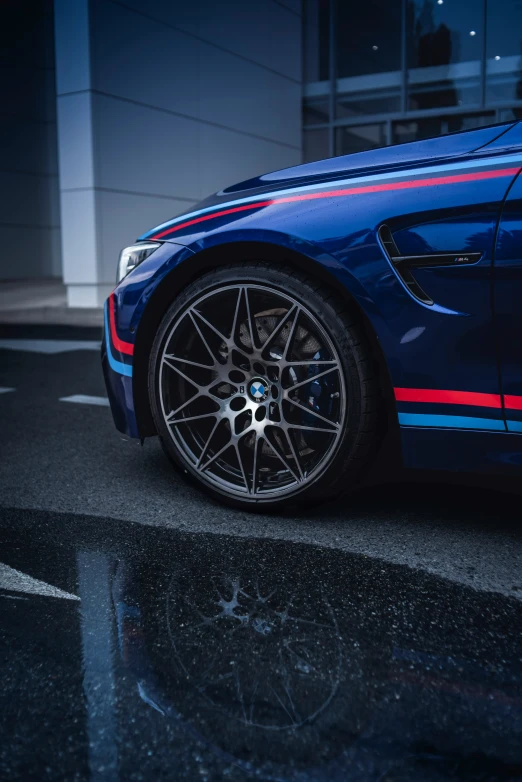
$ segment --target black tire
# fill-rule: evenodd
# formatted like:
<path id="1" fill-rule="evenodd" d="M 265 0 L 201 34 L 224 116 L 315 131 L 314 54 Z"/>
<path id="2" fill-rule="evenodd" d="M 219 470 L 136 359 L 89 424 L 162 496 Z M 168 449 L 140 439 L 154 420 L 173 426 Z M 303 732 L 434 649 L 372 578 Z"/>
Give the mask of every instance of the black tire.
<path id="1" fill-rule="evenodd" d="M 291 268 L 273 266 L 264 262 L 252 262 L 221 267 L 204 275 L 189 285 L 174 301 L 164 316 L 155 338 L 150 356 L 148 381 L 151 410 L 163 448 L 172 462 L 185 476 L 210 495 L 234 507 L 258 511 L 287 510 L 291 507 L 333 499 L 354 486 L 368 467 L 380 438 L 381 408 L 377 366 L 363 333 L 346 304 L 327 287 Z M 286 295 L 313 314 L 337 352 L 336 371 L 345 390 L 347 402 L 334 451 L 328 457 L 328 462 L 301 486 L 280 497 L 240 496 L 224 487 L 213 484 L 188 460 L 171 434 L 172 427 L 166 422 L 162 404 L 160 381 L 160 367 L 164 350 L 173 328 L 187 310 L 205 295 L 232 286 L 265 286 L 276 294 Z M 243 473 L 248 492 L 249 478 Z M 255 461 L 253 469 L 255 491 Z M 257 440 L 253 441 L 258 452 Z M 253 322 L 257 325 L 257 313 Z"/>

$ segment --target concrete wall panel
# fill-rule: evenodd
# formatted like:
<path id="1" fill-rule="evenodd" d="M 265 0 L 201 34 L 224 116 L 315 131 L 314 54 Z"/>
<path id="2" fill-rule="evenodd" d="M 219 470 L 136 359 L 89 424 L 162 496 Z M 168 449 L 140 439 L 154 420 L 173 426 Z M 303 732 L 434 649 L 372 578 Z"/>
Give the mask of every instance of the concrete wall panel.
<path id="1" fill-rule="evenodd" d="M 98 282 L 98 248 L 99 244 L 97 233 L 95 192 L 92 188 L 78 191 L 62 191 L 60 201 L 61 201 L 62 241 L 64 261 L 64 283 L 69 284 L 89 284 Z M 97 306 L 95 303 L 87 306 Z"/>
<path id="2" fill-rule="evenodd" d="M 205 196 L 243 180 L 278 169 L 299 164 L 301 160 L 300 150 L 288 148 L 259 139 L 233 133 L 227 130 L 217 129 L 206 125 L 201 127 L 201 143 L 205 153 L 205 163 L 201 171 L 201 188 Z"/>
<path id="3" fill-rule="evenodd" d="M 97 187 L 147 194 L 198 200 L 202 197 L 200 178 L 200 123 L 188 119 L 127 102 L 94 94 L 93 99 L 95 144 L 96 151 L 95 172 Z"/>
<path id="4" fill-rule="evenodd" d="M 57 102 L 58 110 L 58 124 L 60 187 L 64 190 L 93 187 L 95 183 L 94 178 L 93 121 L 92 116 L 91 93 L 87 92 L 59 97 Z"/>
<path id="5" fill-rule="evenodd" d="M 94 132 L 96 153 L 95 178 L 98 187 L 144 194 L 167 196 L 186 200 L 186 207 L 215 191 L 243 179 L 286 166 L 297 164 L 300 160 L 300 151 L 230 130 L 215 127 L 207 124 L 106 97 L 93 95 Z"/>
<path id="6" fill-rule="evenodd" d="M 119 251 L 146 230 L 186 210 L 211 192 L 264 172 L 299 163 L 301 152 L 300 24 L 298 16 L 273 0 L 248 3 L 232 0 L 218 3 L 196 0 L 189 4 L 168 0 L 79 0 L 73 10 L 67 0 L 56 0 L 56 12 L 64 16 L 56 24 L 59 91 L 58 108 L 61 205 L 65 281 L 70 305 L 99 306 L 113 284 Z M 72 42 L 62 40 L 70 29 Z M 68 71 L 71 58 L 77 61 Z"/>
<path id="7" fill-rule="evenodd" d="M 42 278 L 59 277 L 61 273 L 60 254 L 60 228 L 41 228 L 34 226 L 25 226 L 22 231 L 18 226 L 0 224 L 0 234 L 2 246 L 2 255 L 0 271 L 0 280 L 14 280 L 30 278 Z"/>
<path id="8" fill-rule="evenodd" d="M 90 64 L 90 25 L 89 0 L 54 0 L 56 62 L 56 89 L 58 95 L 89 89 L 91 85 Z"/>
<path id="9" fill-rule="evenodd" d="M 92 84 L 94 89 L 194 118 L 294 145 L 300 131 L 300 113 L 294 110 L 300 99 L 300 84 L 222 50 L 106 0 L 95 0 L 93 5 Z"/>
<path id="10" fill-rule="evenodd" d="M 125 0 L 125 5 L 140 13 L 230 52 L 296 81 L 301 81 L 300 58 L 300 18 L 282 4 L 269 0 L 250 2 L 243 0 L 202 0 L 190 3 L 170 0 L 151 0 L 145 8 L 142 0 Z M 296 0 L 295 5 L 300 6 L 300 0 Z"/>

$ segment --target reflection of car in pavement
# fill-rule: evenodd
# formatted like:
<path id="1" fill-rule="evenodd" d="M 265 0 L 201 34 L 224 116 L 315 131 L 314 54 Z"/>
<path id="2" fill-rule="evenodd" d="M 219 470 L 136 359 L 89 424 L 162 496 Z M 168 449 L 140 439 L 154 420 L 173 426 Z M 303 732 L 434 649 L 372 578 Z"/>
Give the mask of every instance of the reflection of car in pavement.
<path id="1" fill-rule="evenodd" d="M 187 730 L 220 757 L 249 771 L 262 770 L 264 777 L 278 779 L 288 763 L 298 771 L 339 754 L 340 747 L 335 724 L 340 715 L 333 702 L 339 687 L 343 656 L 342 643 L 336 621 L 328 601 L 319 588 L 306 594 L 293 589 L 290 577 L 269 589 L 261 574 L 237 575 L 200 571 L 196 580 L 193 573 L 157 574 L 165 592 L 148 596 L 143 590 L 139 566 L 119 562 L 113 589 L 117 617 L 119 644 L 123 660 L 136 676 L 141 698 L 165 716 L 183 721 Z M 342 745 L 358 726 L 356 719 L 342 738 Z"/>
<path id="2" fill-rule="evenodd" d="M 522 282 L 522 123 L 510 123 L 304 165 L 252 179 L 218 193 L 188 212 L 144 234 L 137 244 L 121 252 L 118 286 L 107 302 L 103 362 L 110 401 L 117 428 L 137 438 L 158 434 L 169 457 L 184 474 L 213 495 L 237 505 L 275 507 L 336 496 L 356 482 L 372 462 L 386 433 L 400 432 L 400 448 L 405 465 L 446 470 L 519 472 L 522 461 L 522 366 L 518 356 L 522 325 L 519 305 Z"/>
<path id="3" fill-rule="evenodd" d="M 254 555 L 248 551 L 251 542 L 234 543 L 234 553 L 219 545 L 210 555 L 191 538 L 175 563 L 170 559 L 120 561 L 112 584 L 121 657 L 134 678 L 141 699 L 167 720 L 173 720 L 217 758 L 263 779 L 310 780 L 381 779 L 385 770 L 395 769 L 401 780 L 440 779 L 458 767 L 466 778 L 482 768 L 490 775 L 477 779 L 502 779 L 505 771 L 522 772 L 518 732 L 522 727 L 522 701 L 518 692 L 518 676 L 505 656 L 508 646 L 518 656 L 512 637 L 499 638 L 503 620 L 484 619 L 492 632 L 482 634 L 480 617 L 473 618 L 473 596 L 448 616 L 439 615 L 447 601 L 444 592 L 433 594 L 430 613 L 407 583 L 382 581 L 381 564 L 368 562 L 368 570 L 353 578 L 344 569 L 344 559 L 336 565 L 311 549 L 308 554 L 302 547 L 281 567 L 268 544 L 256 542 Z M 472 637 L 481 644 L 479 664 L 470 654 L 474 649 Z"/>

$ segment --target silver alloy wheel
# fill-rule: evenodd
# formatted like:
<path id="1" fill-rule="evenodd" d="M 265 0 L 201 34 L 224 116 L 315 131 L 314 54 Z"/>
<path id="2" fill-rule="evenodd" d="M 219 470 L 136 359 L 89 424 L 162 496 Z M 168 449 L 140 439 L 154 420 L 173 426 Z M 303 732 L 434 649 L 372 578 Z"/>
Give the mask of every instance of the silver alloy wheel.
<path id="1" fill-rule="evenodd" d="M 339 356 L 331 340 L 313 314 L 301 303 L 286 293 L 258 284 L 246 283 L 220 287 L 202 296 L 181 313 L 171 328 L 164 343 L 159 366 L 159 390 L 163 417 L 179 454 L 200 478 L 227 494 L 265 500 L 300 491 L 322 474 L 333 457 L 342 432 L 346 411 L 345 387 Z"/>

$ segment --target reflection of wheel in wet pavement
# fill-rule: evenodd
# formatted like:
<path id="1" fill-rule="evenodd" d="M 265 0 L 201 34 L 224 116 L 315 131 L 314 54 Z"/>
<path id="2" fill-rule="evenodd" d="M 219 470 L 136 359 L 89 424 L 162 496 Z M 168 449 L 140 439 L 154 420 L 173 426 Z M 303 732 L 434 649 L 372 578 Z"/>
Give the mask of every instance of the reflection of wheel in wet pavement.
<path id="1" fill-rule="evenodd" d="M 230 574 L 226 575 L 205 575 L 190 583 L 174 577 L 169 586 L 167 597 L 167 617 L 169 637 L 178 662 L 191 686 L 210 707 L 246 725 L 271 731 L 296 728 L 314 720 L 330 705 L 339 685 L 342 661 L 342 645 L 335 617 L 327 598 L 318 588 L 313 595 L 292 590 L 291 582 L 271 586 L 268 578 Z"/>
<path id="2" fill-rule="evenodd" d="M 280 547 L 272 541 L 237 540 L 202 542 L 191 536 L 165 559 L 160 551 L 153 566 L 135 567 L 126 589 L 126 602 L 139 604 L 142 657 L 139 672 L 141 690 L 166 713 L 172 712 L 218 754 L 223 752 L 266 778 L 296 780 L 305 769 L 320 771 L 342 761 L 345 752 L 355 743 L 375 711 L 375 700 L 381 690 L 378 672 L 382 670 L 381 653 L 368 655 L 369 637 L 362 627 L 353 601 L 354 577 L 330 565 L 331 555 L 312 547 Z"/>

